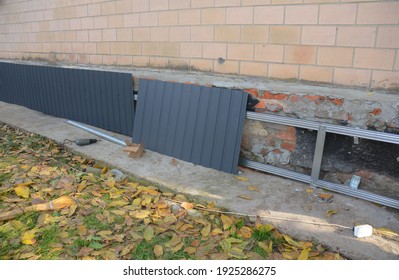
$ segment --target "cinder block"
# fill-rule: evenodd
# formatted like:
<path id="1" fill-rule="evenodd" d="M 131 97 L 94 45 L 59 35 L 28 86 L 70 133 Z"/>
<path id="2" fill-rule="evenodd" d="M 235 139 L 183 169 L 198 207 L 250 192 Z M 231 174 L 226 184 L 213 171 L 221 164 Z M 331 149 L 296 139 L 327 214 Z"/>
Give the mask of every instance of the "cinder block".
<path id="1" fill-rule="evenodd" d="M 112 15 L 108 16 L 108 28 L 117 28 L 124 27 L 124 26 L 125 19 L 126 18 L 124 17 L 128 15 L 121 16 L 123 15 Z M 136 16 L 136 26 L 138 23 L 138 19 Z M 125 27 L 130 27 L 130 25 L 126 25 Z M 130 23 L 127 19 L 126 21 L 129 23 Z"/>
<path id="2" fill-rule="evenodd" d="M 200 43 L 180 43 L 180 55 L 181 57 L 192 58 L 201 58 L 202 56 L 202 44 Z"/>
<path id="3" fill-rule="evenodd" d="M 227 8 L 226 11 L 226 23 L 229 24 L 252 24 L 253 22 L 253 7 L 236 7 L 232 8 Z"/>
<path id="4" fill-rule="evenodd" d="M 394 50 L 382 49 L 357 48 L 356 48 L 355 51 L 354 67 L 359 68 L 377 69 L 384 70 L 392 70 L 393 68 L 395 52 Z"/>
<path id="5" fill-rule="evenodd" d="M 102 34 L 101 30 L 89 30 L 89 41 L 92 42 L 98 42 L 102 41 Z"/>
<path id="6" fill-rule="evenodd" d="M 283 62 L 284 49 L 284 45 L 277 45 L 273 44 L 273 45 L 262 44 L 258 44 L 256 45 L 255 46 L 255 54 L 254 59 L 255 61 L 276 62 Z"/>
<path id="7" fill-rule="evenodd" d="M 162 11 L 161 13 L 160 11 L 158 15 L 159 19 L 159 25 L 162 26 L 174 26 L 178 25 L 178 21 L 179 19 L 178 15 L 178 11 Z"/>
<path id="8" fill-rule="evenodd" d="M 337 46 L 342 46 L 365 47 L 370 47 L 374 46 L 376 35 L 377 30 L 376 27 L 352 26 L 340 26 L 338 27 L 337 42 Z"/>
<path id="9" fill-rule="evenodd" d="M 168 61 L 168 68 L 176 69 L 181 70 L 189 70 L 189 59 L 173 58 L 169 58 Z"/>
<path id="10" fill-rule="evenodd" d="M 220 26 L 215 26 L 215 41 L 218 42 L 239 42 L 240 40 L 240 26 L 232 25 L 224 25 Z"/>
<path id="11" fill-rule="evenodd" d="M 266 5 L 271 3 L 271 0 L 242 0 L 242 6 L 248 6 L 246 5 L 251 6 L 262 5 Z"/>
<path id="12" fill-rule="evenodd" d="M 383 2 L 369 3 L 359 3 L 357 21 L 358 24 L 398 24 L 399 20 L 399 3 L 396 1 L 392 2 L 384 1 Z"/>
<path id="13" fill-rule="evenodd" d="M 96 54 L 96 43 L 84 43 L 84 52 L 87 54 Z"/>
<path id="14" fill-rule="evenodd" d="M 320 47 L 318 51 L 318 57 L 317 64 L 321 65 L 332 66 L 339 66 L 350 67 L 352 66 L 353 52 L 353 48 L 331 47 Z"/>
<path id="15" fill-rule="evenodd" d="M 77 41 L 80 42 L 87 42 L 89 38 L 88 37 L 88 31 L 86 30 L 79 30 L 81 31 L 77 31 Z"/>
<path id="16" fill-rule="evenodd" d="M 150 28 L 146 27 L 143 27 L 139 28 L 133 28 L 133 41 L 138 41 L 143 42 L 150 41 Z"/>
<path id="17" fill-rule="evenodd" d="M 117 14 L 130 13 L 131 13 L 132 9 L 132 1 L 130 0 L 118 0 L 120 1 L 116 1 L 116 4 L 115 9 Z"/>
<path id="18" fill-rule="evenodd" d="M 187 26 L 194 25 L 199 25 L 201 22 L 201 11 L 198 9 L 194 9 L 196 10 L 179 10 L 179 25 L 189 25 Z"/>
<path id="19" fill-rule="evenodd" d="M 122 41 L 127 42 L 132 41 L 133 36 L 132 35 L 132 28 L 120 28 L 118 29 L 117 30 L 117 41 Z"/>
<path id="20" fill-rule="evenodd" d="M 170 41 L 187 42 L 189 42 L 191 38 L 191 31 L 190 27 L 180 26 L 176 27 L 170 27 Z"/>
<path id="21" fill-rule="evenodd" d="M 266 63 L 252 62 L 241 61 L 240 64 L 240 74 L 242 75 L 255 76 L 266 77 L 267 75 L 267 65 Z"/>
<path id="22" fill-rule="evenodd" d="M 159 46 L 160 54 L 161 56 L 174 57 L 179 57 L 180 51 L 180 44 L 176 42 L 175 43 L 167 42 L 161 42 Z"/>
<path id="23" fill-rule="evenodd" d="M 191 8 L 199 8 L 214 7 L 214 1 L 216 0 L 191 0 Z"/>
<path id="24" fill-rule="evenodd" d="M 197 26 L 199 27 L 194 26 L 192 27 L 191 28 L 191 41 L 196 42 L 209 42 L 213 41 L 213 37 L 214 29 L 212 26 Z"/>
<path id="25" fill-rule="evenodd" d="M 230 6 L 228 7 L 235 6 L 240 6 L 241 4 L 241 0 L 215 0 L 215 7 L 223 7 Z"/>
<path id="26" fill-rule="evenodd" d="M 113 55 L 103 55 L 103 64 L 106 65 L 116 65 L 117 61 L 117 56 Z"/>
<path id="27" fill-rule="evenodd" d="M 301 65 L 300 68 L 300 79 L 310 81 L 327 83 L 331 83 L 332 81 L 333 72 L 333 68 L 329 67 L 309 66 L 310 65 Z"/>
<path id="28" fill-rule="evenodd" d="M 312 46 L 285 46 L 284 58 L 284 62 L 286 63 L 303 64 L 315 64 L 316 60 L 316 47 Z"/>
<path id="29" fill-rule="evenodd" d="M 377 88 L 383 88 L 387 89 L 392 88 L 398 88 L 399 82 L 399 71 L 383 71 L 373 70 L 372 73 L 372 81 L 374 81 L 372 87 Z"/>
<path id="30" fill-rule="evenodd" d="M 213 67 L 215 72 L 219 73 L 230 74 L 238 74 L 239 70 L 239 62 L 235 61 L 226 61 L 222 64 L 218 64 L 220 63 L 216 60 L 214 61 L 214 65 Z"/>
<path id="31" fill-rule="evenodd" d="M 102 4 L 98 3 L 93 4 L 95 3 L 88 5 L 88 16 L 97 16 L 101 15 L 101 5 Z"/>
<path id="32" fill-rule="evenodd" d="M 168 10 L 169 6 L 169 1 L 163 0 L 150 0 L 150 10 L 153 11 Z"/>
<path id="33" fill-rule="evenodd" d="M 299 26 L 271 26 L 270 29 L 270 36 L 269 41 L 270 43 L 281 44 L 299 44 L 300 42 L 300 36 L 301 30 Z"/>
<path id="34" fill-rule="evenodd" d="M 254 10 L 254 23 L 257 24 L 283 24 L 284 22 L 284 7 L 282 6 L 263 6 L 261 7 L 255 7 Z"/>
<path id="35" fill-rule="evenodd" d="M 102 40 L 105 41 L 116 41 L 116 29 L 106 29 L 102 30 Z"/>
<path id="36" fill-rule="evenodd" d="M 354 24 L 356 19 L 357 8 L 357 4 L 339 4 L 335 5 L 320 5 L 320 13 L 319 24 Z"/>
<path id="37" fill-rule="evenodd" d="M 111 45 L 111 54 L 114 55 L 124 55 L 126 52 L 125 43 L 123 42 L 112 42 Z"/>
<path id="38" fill-rule="evenodd" d="M 335 45 L 336 31 L 336 27 L 332 26 L 305 26 L 303 27 L 302 28 L 302 38 L 301 43 L 305 45 Z"/>
<path id="39" fill-rule="evenodd" d="M 377 43 L 377 47 L 388 48 L 399 48 L 399 27 L 397 26 L 380 26 L 378 30 Z M 398 12 L 399 14 L 399 9 Z"/>
<path id="40" fill-rule="evenodd" d="M 190 67 L 192 70 L 205 71 L 212 71 L 213 69 L 213 60 L 201 59 L 191 59 L 190 62 Z"/>
<path id="41" fill-rule="evenodd" d="M 132 12 L 138 13 L 136 12 L 142 12 L 149 11 L 150 9 L 150 1 L 148 0 L 132 0 Z"/>
<path id="42" fill-rule="evenodd" d="M 111 15 L 115 14 L 116 9 L 115 8 L 115 1 L 109 1 L 101 4 L 101 14 L 104 15 Z"/>
<path id="43" fill-rule="evenodd" d="M 318 5 L 295 5 L 293 6 L 286 6 L 285 15 L 285 24 L 317 24 L 318 20 Z"/>
<path id="44" fill-rule="evenodd" d="M 129 55 L 141 55 L 141 43 L 133 42 L 127 42 L 126 45 L 126 54 Z"/>
<path id="45" fill-rule="evenodd" d="M 253 59 L 253 50 L 254 48 L 253 44 L 228 44 L 227 53 L 227 57 L 228 59 L 237 60 L 247 60 L 252 61 Z"/>
<path id="46" fill-rule="evenodd" d="M 102 58 L 104 56 L 100 55 L 90 55 L 89 58 L 90 64 L 101 65 L 103 63 Z"/>
<path id="47" fill-rule="evenodd" d="M 97 43 L 96 47 L 97 53 L 98 54 L 110 54 L 111 52 L 111 50 L 110 43 L 100 42 L 102 43 Z"/>
<path id="48" fill-rule="evenodd" d="M 268 67 L 268 74 L 269 78 L 286 79 L 298 79 L 298 66 L 296 65 L 282 64 L 269 64 Z"/>
<path id="49" fill-rule="evenodd" d="M 202 12 L 201 18 L 201 22 L 203 25 L 220 24 L 225 24 L 226 10 L 225 8 L 212 8 L 208 9 L 203 9 Z"/>
<path id="50" fill-rule="evenodd" d="M 169 41 L 169 27 L 151 27 L 150 30 L 150 41 L 154 41 L 158 42 L 165 41 Z"/>
<path id="51" fill-rule="evenodd" d="M 134 66 L 141 67 L 148 67 L 150 63 L 150 59 L 149 57 L 141 56 L 134 56 L 133 58 L 133 62 L 132 62 Z"/>
<path id="52" fill-rule="evenodd" d="M 269 26 L 255 25 L 257 26 L 249 25 L 243 25 L 245 26 L 241 26 L 241 30 L 240 39 L 241 42 L 256 43 L 264 43 L 268 42 L 269 32 Z"/>
<path id="53" fill-rule="evenodd" d="M 142 43 L 142 55 L 147 56 L 156 56 L 160 54 L 160 50 L 159 43 L 153 42 L 149 42 L 151 43 Z"/>
<path id="54" fill-rule="evenodd" d="M 140 13 L 139 19 L 140 23 L 140 26 L 158 26 L 158 13 L 156 12 L 143 12 L 145 13 Z"/>
<path id="55" fill-rule="evenodd" d="M 117 15 L 113 17 L 118 17 L 118 19 L 116 23 L 120 25 L 120 20 L 122 17 L 123 22 L 123 24 L 122 22 L 123 27 L 138 27 L 140 24 L 140 18 L 138 14 L 124 14 L 123 16 L 121 15 Z M 110 17 L 108 20 L 109 27 L 113 27 L 110 24 Z M 119 25 L 118 27 L 120 27 Z"/>
<path id="56" fill-rule="evenodd" d="M 190 8 L 190 1 L 184 0 L 169 0 L 169 8 L 172 9 L 186 9 Z"/>
<path id="57" fill-rule="evenodd" d="M 349 68 L 335 68 L 334 71 L 333 83 L 336 84 L 346 85 L 351 86 L 355 86 L 368 87 L 370 82 L 371 72 L 371 70 L 364 70 Z"/>
<path id="58" fill-rule="evenodd" d="M 119 55 L 118 57 L 117 55 L 117 59 L 116 63 L 117 65 L 128 66 L 132 65 L 132 57 L 130 56 L 123 55 Z"/>
<path id="59" fill-rule="evenodd" d="M 217 59 L 220 57 L 226 59 L 227 57 L 227 44 L 223 43 L 204 43 L 203 46 L 203 58 L 206 58 Z"/>
<path id="60" fill-rule="evenodd" d="M 94 17 L 93 19 L 95 28 L 98 29 L 104 29 L 108 28 L 108 20 L 107 16 L 97 16 L 99 17 Z"/>

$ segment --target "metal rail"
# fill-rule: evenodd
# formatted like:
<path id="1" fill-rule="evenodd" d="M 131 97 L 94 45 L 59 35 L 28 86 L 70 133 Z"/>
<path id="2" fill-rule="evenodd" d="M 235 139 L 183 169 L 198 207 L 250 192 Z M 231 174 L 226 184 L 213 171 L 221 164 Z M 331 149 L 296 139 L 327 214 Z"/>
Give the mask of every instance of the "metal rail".
<path id="1" fill-rule="evenodd" d="M 261 163 L 256 162 L 241 158 L 239 163 L 244 166 L 258 170 L 270 173 L 310 184 L 314 186 L 373 202 L 394 208 L 399 209 L 399 200 L 386 197 L 362 190 L 349 188 L 350 187 L 321 180 L 319 178 L 324 147 L 326 133 L 332 133 L 390 143 L 395 144 L 399 144 L 399 135 L 368 130 L 321 123 L 307 120 L 303 120 L 281 116 L 251 112 L 246 112 L 246 119 L 273 123 L 303 128 L 317 131 L 317 137 L 311 176 Z"/>

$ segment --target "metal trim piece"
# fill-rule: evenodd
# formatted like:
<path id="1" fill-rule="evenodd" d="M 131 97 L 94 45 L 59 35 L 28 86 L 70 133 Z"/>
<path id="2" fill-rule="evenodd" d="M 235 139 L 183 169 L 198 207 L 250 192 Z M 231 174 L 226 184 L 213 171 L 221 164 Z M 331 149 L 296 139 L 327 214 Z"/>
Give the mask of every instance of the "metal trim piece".
<path id="1" fill-rule="evenodd" d="M 79 123 L 69 120 L 65 122 L 73 126 L 77 127 L 86 131 L 102 138 L 109 141 L 119 145 L 123 147 L 126 147 L 126 143 L 123 141 L 114 137 L 107 135 L 96 130 L 90 128 Z"/>
<path id="2" fill-rule="evenodd" d="M 247 119 L 273 123 L 297 127 L 318 131 L 315 151 L 312 168 L 311 176 L 261 163 L 255 162 L 241 158 L 239 162 L 243 166 L 270 173 L 306 183 L 310 183 L 314 186 L 351 196 L 365 200 L 394 208 L 399 209 L 399 200 L 397 200 L 362 190 L 357 189 L 353 189 L 344 185 L 336 184 L 321 180 L 319 180 L 319 176 L 325 140 L 326 133 L 332 133 L 362 138 L 395 144 L 399 144 L 399 135 L 362 129 L 328 124 L 324 124 L 317 122 L 267 114 L 252 112 L 246 112 Z"/>

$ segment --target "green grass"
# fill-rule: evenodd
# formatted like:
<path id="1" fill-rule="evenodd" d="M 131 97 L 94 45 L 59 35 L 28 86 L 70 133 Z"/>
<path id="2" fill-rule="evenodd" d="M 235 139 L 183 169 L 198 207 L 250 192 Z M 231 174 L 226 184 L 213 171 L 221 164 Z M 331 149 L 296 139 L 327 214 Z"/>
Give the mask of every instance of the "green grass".
<path id="1" fill-rule="evenodd" d="M 96 215 L 102 213 L 100 212 L 94 212 L 85 217 L 84 217 L 83 221 L 86 226 L 88 229 L 103 230 L 111 229 L 111 225 L 107 224 L 109 223 L 105 221 L 104 222 L 100 222 L 96 217 Z"/>
<path id="2" fill-rule="evenodd" d="M 36 248 L 38 248 L 37 252 L 35 253 L 42 255 L 41 258 L 44 259 L 56 259 L 58 255 L 59 254 L 50 253 L 51 247 L 52 244 L 55 243 L 57 236 L 57 227 L 54 223 L 51 227 L 44 229 L 38 240 Z"/>

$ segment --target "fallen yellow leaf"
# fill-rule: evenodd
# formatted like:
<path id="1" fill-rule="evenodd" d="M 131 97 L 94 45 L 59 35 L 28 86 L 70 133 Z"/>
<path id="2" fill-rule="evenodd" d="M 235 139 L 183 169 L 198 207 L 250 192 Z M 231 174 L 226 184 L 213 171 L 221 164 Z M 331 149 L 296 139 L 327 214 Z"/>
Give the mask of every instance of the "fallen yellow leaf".
<path id="1" fill-rule="evenodd" d="M 243 195 L 239 195 L 238 197 L 246 200 L 253 200 L 253 198 L 248 196 Z"/>
<path id="2" fill-rule="evenodd" d="M 298 257 L 298 260 L 307 260 L 309 256 L 309 253 L 310 249 L 308 248 L 306 248 L 302 250 Z"/>
<path id="3" fill-rule="evenodd" d="M 201 230 L 201 234 L 203 237 L 207 237 L 209 234 L 211 229 L 211 225 L 210 224 L 206 226 Z"/>
<path id="4" fill-rule="evenodd" d="M 237 180 L 241 181 L 245 181 L 243 182 L 248 181 L 248 178 L 241 176 L 234 176 Z"/>
<path id="5" fill-rule="evenodd" d="M 26 245 L 32 245 L 36 243 L 36 239 L 34 237 L 36 232 L 37 231 L 33 229 L 34 230 L 25 231 L 21 237 L 21 242 Z"/>
<path id="6" fill-rule="evenodd" d="M 193 209 L 194 208 L 194 204 L 186 202 L 182 202 L 181 205 L 181 207 L 187 210 Z"/>
<path id="7" fill-rule="evenodd" d="M 252 235 L 252 230 L 248 227 L 244 226 L 240 228 L 239 231 L 243 237 L 249 239 Z"/>
<path id="8" fill-rule="evenodd" d="M 326 212 L 326 216 L 329 217 L 337 213 L 337 211 L 335 210 L 329 210 Z"/>
<path id="9" fill-rule="evenodd" d="M 26 199 L 27 198 L 29 197 L 30 192 L 28 187 L 24 185 L 18 185 L 15 189 L 15 193 L 19 196 Z"/>
<path id="10" fill-rule="evenodd" d="M 155 245 L 153 251 L 156 257 L 158 257 L 162 256 L 164 252 L 163 251 L 163 247 L 160 245 Z"/>
<path id="11" fill-rule="evenodd" d="M 223 228 L 226 229 L 230 228 L 233 223 L 233 221 L 231 217 L 227 216 L 222 214 L 221 217 L 222 222 L 223 224 Z"/>
<path id="12" fill-rule="evenodd" d="M 254 186 L 248 186 L 247 189 L 253 191 L 259 192 L 260 191 L 258 187 Z"/>
<path id="13" fill-rule="evenodd" d="M 143 235 L 145 240 L 147 241 L 151 241 L 153 239 L 154 235 L 154 229 L 150 226 L 148 226 L 146 230 L 145 230 Z"/>

